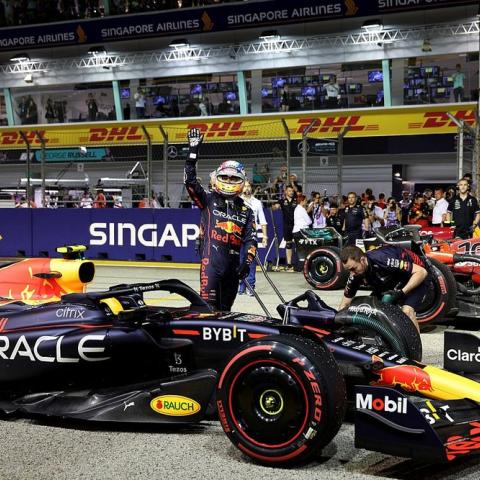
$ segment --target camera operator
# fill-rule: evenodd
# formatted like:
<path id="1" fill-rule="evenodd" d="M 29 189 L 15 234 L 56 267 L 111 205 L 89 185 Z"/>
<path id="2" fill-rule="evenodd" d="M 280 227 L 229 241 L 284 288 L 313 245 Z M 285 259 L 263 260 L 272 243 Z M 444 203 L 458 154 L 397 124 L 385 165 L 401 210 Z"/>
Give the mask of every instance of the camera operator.
<path id="1" fill-rule="evenodd" d="M 400 226 L 402 218 L 402 214 L 401 210 L 397 204 L 396 200 L 394 198 L 390 197 L 387 202 L 387 206 L 384 211 L 384 217 L 385 227 L 393 227 Z"/>

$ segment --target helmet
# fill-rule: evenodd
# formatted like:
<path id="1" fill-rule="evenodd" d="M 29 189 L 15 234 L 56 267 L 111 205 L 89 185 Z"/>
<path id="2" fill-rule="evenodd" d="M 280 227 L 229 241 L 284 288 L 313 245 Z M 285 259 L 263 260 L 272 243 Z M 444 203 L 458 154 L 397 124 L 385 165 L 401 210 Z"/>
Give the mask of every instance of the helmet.
<path id="1" fill-rule="evenodd" d="M 216 192 L 224 196 L 229 197 L 240 195 L 242 193 L 246 177 L 243 165 L 239 162 L 230 160 L 224 162 L 217 168 L 213 174 L 213 187 Z"/>

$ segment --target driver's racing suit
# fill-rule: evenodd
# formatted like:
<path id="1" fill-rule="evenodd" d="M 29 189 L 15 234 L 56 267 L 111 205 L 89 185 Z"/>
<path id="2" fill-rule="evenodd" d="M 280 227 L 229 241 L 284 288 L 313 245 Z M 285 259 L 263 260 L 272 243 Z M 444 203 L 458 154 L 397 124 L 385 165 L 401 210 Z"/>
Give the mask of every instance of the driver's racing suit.
<path id="1" fill-rule="evenodd" d="M 201 251 L 200 292 L 201 296 L 219 310 L 230 311 L 236 296 L 239 284 L 239 279 L 237 271 L 240 261 L 240 251 L 242 243 L 251 262 L 255 256 L 257 245 L 256 232 L 253 212 L 240 197 L 226 198 L 215 192 L 207 192 L 197 180 L 196 173 L 196 161 L 187 159 L 185 166 L 185 185 L 191 198 L 201 210 L 201 229 L 204 233 Z"/>
<path id="2" fill-rule="evenodd" d="M 366 272 L 362 275 L 350 274 L 344 292 L 345 297 L 352 298 L 356 295 L 359 287 L 363 285 L 372 289 L 372 294 L 380 298 L 384 293 L 390 290 L 397 290 L 403 288 L 408 282 L 412 273 L 413 263 L 425 268 L 427 267 L 420 257 L 411 251 L 397 246 L 387 245 L 367 252 L 368 266 Z M 410 305 L 415 311 L 420 307 L 432 281 L 430 273 L 421 284 L 406 295 L 406 296 L 400 303 L 403 305 Z"/>

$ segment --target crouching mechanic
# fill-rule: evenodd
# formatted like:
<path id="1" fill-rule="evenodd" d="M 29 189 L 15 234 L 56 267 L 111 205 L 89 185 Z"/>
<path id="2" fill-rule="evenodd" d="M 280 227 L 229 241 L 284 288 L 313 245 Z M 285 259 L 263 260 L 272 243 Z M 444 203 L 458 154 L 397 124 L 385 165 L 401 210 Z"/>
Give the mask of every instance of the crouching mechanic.
<path id="1" fill-rule="evenodd" d="M 253 212 L 240 197 L 245 183 L 245 172 L 243 166 L 235 161 L 227 161 L 221 164 L 211 176 L 212 192 L 206 191 L 197 180 L 196 170 L 199 148 L 204 139 L 199 130 L 194 128 L 188 132 L 189 152 L 185 167 L 185 185 L 191 198 L 201 210 L 201 229 L 204 233 L 201 255 L 200 286 L 200 295 L 215 308 L 222 311 L 230 311 L 236 296 L 240 279 L 248 277 L 251 264 L 255 258 L 257 245 L 255 225 Z M 246 253 L 244 261 L 240 262 L 240 251 L 243 244 Z"/>
<path id="2" fill-rule="evenodd" d="M 409 317 L 418 329 L 418 324 L 416 318 L 416 311 L 421 305 L 431 283 L 431 278 L 423 262 L 417 255 L 410 251 L 397 246 L 387 245 L 364 253 L 359 247 L 349 246 L 343 249 L 340 256 L 344 266 L 350 273 L 345 289 L 340 309 L 348 307 L 361 285 L 370 287 L 374 295 L 381 299 L 388 294 L 390 302 L 400 305 L 405 314 Z"/>

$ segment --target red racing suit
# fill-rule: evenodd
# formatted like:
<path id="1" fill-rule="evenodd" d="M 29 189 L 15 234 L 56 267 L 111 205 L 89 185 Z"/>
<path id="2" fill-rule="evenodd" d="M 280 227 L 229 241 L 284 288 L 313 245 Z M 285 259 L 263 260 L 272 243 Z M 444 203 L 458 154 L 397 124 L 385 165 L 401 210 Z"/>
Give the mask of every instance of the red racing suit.
<path id="1" fill-rule="evenodd" d="M 240 250 L 243 243 L 250 262 L 254 259 L 257 247 L 256 231 L 253 211 L 245 205 L 241 197 L 227 198 L 215 192 L 207 192 L 198 181 L 196 175 L 196 161 L 187 159 L 185 166 L 185 185 L 191 198 L 201 210 L 201 229 L 204 235 L 201 250 L 200 295 L 217 309 L 223 311 L 230 311 L 237 293 L 239 282 L 237 270 L 240 263 Z"/>

